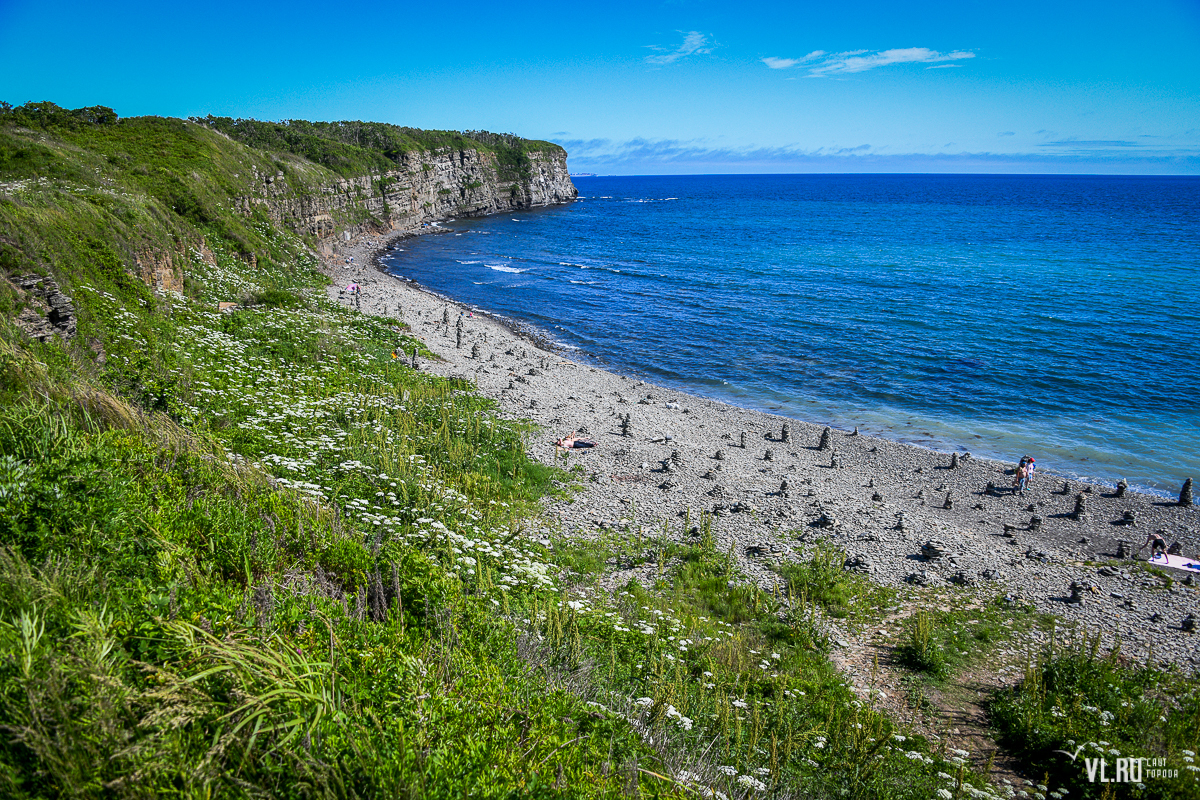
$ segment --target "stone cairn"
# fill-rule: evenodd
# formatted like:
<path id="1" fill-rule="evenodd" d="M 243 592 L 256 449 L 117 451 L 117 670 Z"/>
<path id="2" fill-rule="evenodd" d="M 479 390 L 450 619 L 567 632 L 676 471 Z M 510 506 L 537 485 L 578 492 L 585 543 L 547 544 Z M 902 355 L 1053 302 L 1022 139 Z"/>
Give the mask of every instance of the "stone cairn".
<path id="1" fill-rule="evenodd" d="M 1130 548 L 1130 543 L 1126 540 L 1118 540 L 1117 546 L 1116 557 L 1119 559 L 1127 559 L 1132 556 L 1132 552 Z"/>
<path id="2" fill-rule="evenodd" d="M 1043 523 L 1042 517 L 1036 515 L 1031 518 L 1027 528 L 1029 532 L 1036 533 L 1040 531 Z"/>
<path id="3" fill-rule="evenodd" d="M 1116 498 L 1123 498 L 1128 490 L 1128 482 L 1123 478 L 1118 481 L 1115 489 L 1114 496 Z"/>
<path id="4" fill-rule="evenodd" d="M 833 450 L 831 454 L 830 468 L 835 469 L 840 469 L 842 466 L 841 456 L 837 450 Z"/>
<path id="5" fill-rule="evenodd" d="M 1181 621 L 1181 629 L 1186 632 L 1194 633 L 1196 629 L 1196 616 L 1194 613 L 1190 613 Z"/>
<path id="6" fill-rule="evenodd" d="M 1082 605 L 1085 598 L 1085 594 L 1094 591 L 1090 585 L 1077 581 L 1073 581 L 1070 586 L 1070 598 L 1069 602 L 1074 605 Z"/>
<path id="7" fill-rule="evenodd" d="M 1192 491 L 1193 480 L 1189 477 L 1184 482 L 1181 489 L 1178 500 L 1178 505 L 1184 507 L 1188 507 L 1193 505 L 1193 489 Z"/>
<path id="8" fill-rule="evenodd" d="M 747 431 L 741 431 L 739 436 L 740 442 L 740 447 L 744 450 L 747 446 Z"/>
<path id="9" fill-rule="evenodd" d="M 953 503 L 952 492 L 948 491 L 947 492 L 943 505 L 943 508 L 947 510 L 953 509 Z"/>
<path id="10" fill-rule="evenodd" d="M 462 344 L 463 326 L 463 318 L 459 316 L 456 326 L 456 349 L 460 349 Z"/>
<path id="11" fill-rule="evenodd" d="M 1058 492 L 1058 494 L 1063 495 L 1068 495 L 1071 493 L 1071 489 L 1069 481 L 1065 480 L 1061 488 Z"/>
<path id="12" fill-rule="evenodd" d="M 786 479 L 781 481 L 780 487 L 778 492 L 779 496 L 785 498 L 789 498 L 789 485 Z"/>
<path id="13" fill-rule="evenodd" d="M 676 467 L 682 467 L 682 458 L 681 454 L 679 450 L 673 450 L 669 459 L 670 462 Z"/>
<path id="14" fill-rule="evenodd" d="M 781 434 L 781 441 L 784 443 L 790 443 L 791 439 L 791 431 L 789 423 L 784 423 L 782 427 Z"/>
<path id="15" fill-rule="evenodd" d="M 959 458 L 957 452 L 952 453 L 951 461 L 949 465 L 949 469 L 958 469 L 960 465 L 959 464 Z"/>
<path id="16" fill-rule="evenodd" d="M 827 426 L 823 430 L 820 436 L 818 446 L 818 450 L 825 451 L 831 449 L 832 443 L 832 435 L 831 428 Z"/>
<path id="17" fill-rule="evenodd" d="M 920 546 L 921 556 L 927 560 L 936 560 L 945 556 L 947 552 L 943 543 L 940 540 L 932 539 Z"/>
<path id="18" fill-rule="evenodd" d="M 478 343 L 472 344 L 471 353 L 470 358 L 477 360 L 480 358 L 480 349 Z"/>
<path id="19" fill-rule="evenodd" d="M 720 461 L 726 460 L 726 452 L 722 449 L 717 449 L 714 455 L 714 459 Z"/>
<path id="20" fill-rule="evenodd" d="M 997 489 L 996 485 L 993 481 L 989 481 L 985 490 L 985 494 L 989 496 L 997 496 Z"/>
<path id="21" fill-rule="evenodd" d="M 445 306 L 443 310 L 442 324 L 448 327 L 449 326 L 450 318 L 448 306 Z"/>
<path id="22" fill-rule="evenodd" d="M 772 449 L 766 449 L 764 453 L 763 460 L 766 461 L 774 461 L 774 454 Z"/>
<path id="23" fill-rule="evenodd" d="M 1137 527 L 1137 520 L 1136 513 L 1130 509 L 1124 512 L 1121 521 L 1120 519 L 1120 524 L 1132 527 Z"/>
<path id="24" fill-rule="evenodd" d="M 908 530 L 903 512 L 897 512 L 896 517 L 896 522 L 894 526 L 894 529 L 902 533 L 908 532 Z"/>
<path id="25" fill-rule="evenodd" d="M 1086 498 L 1083 493 L 1076 494 L 1074 510 L 1068 515 L 1074 520 L 1081 521 L 1087 518 L 1088 514 Z"/>
<path id="26" fill-rule="evenodd" d="M 884 499 L 881 493 L 875 491 L 872 495 L 872 502 L 882 502 Z"/>
<path id="27" fill-rule="evenodd" d="M 622 437 L 631 437 L 634 435 L 631 421 L 631 417 L 628 412 L 620 417 L 620 429 Z"/>

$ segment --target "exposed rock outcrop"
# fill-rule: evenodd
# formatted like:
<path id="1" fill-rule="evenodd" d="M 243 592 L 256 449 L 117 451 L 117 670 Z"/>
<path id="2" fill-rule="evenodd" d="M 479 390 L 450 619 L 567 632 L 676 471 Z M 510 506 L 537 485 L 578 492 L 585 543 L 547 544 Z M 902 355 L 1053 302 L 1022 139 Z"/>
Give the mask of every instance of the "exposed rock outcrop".
<path id="1" fill-rule="evenodd" d="M 20 293 L 26 305 L 14 320 L 30 337 L 45 341 L 56 335 L 69 341 L 76 336 L 76 316 L 72 300 L 62 292 L 58 284 L 51 276 L 25 275 L 11 278 L 10 282 Z"/>

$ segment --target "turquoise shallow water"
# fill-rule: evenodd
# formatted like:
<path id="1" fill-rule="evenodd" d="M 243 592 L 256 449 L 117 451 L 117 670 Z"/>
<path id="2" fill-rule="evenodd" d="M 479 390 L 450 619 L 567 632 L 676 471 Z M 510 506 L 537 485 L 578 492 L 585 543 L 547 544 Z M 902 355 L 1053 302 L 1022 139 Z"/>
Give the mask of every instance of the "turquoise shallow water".
<path id="1" fill-rule="evenodd" d="M 1032 452 L 1044 470 L 1110 482 L 1122 476 L 1142 488 L 1174 492 L 1186 476 L 1200 477 L 1200 310 L 1194 285 L 1200 260 L 1200 178 L 1065 176 L 853 176 L 701 176 L 577 178 L 581 200 L 568 206 L 446 224 L 452 235 L 420 237 L 384 258 L 388 270 L 458 299 L 541 330 L 606 368 L 749 407 L 944 449 L 1013 460 Z"/>

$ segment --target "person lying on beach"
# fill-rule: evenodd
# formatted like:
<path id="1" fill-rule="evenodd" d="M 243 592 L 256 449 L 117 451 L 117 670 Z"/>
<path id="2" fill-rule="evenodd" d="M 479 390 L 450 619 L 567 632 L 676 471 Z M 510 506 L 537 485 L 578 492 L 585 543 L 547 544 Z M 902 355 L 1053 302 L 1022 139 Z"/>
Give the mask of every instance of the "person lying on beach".
<path id="1" fill-rule="evenodd" d="M 597 442 L 578 436 L 574 431 L 569 435 L 556 440 L 556 447 L 560 447 L 570 449 L 574 448 L 579 449 L 597 446 Z"/>
<path id="2" fill-rule="evenodd" d="M 1154 560 L 1155 556 L 1161 552 L 1164 558 L 1164 563 L 1169 565 L 1169 557 L 1167 553 L 1168 546 L 1164 538 L 1158 533 L 1154 532 L 1149 534 L 1145 543 L 1138 549 L 1138 554 L 1149 544 L 1151 548 L 1151 555 L 1150 560 Z"/>

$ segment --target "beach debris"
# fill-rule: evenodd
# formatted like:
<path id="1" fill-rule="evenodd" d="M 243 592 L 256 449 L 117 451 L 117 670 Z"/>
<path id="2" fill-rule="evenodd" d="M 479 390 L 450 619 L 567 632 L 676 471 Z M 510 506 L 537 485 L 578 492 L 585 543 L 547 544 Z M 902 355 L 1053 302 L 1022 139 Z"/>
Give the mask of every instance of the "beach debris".
<path id="1" fill-rule="evenodd" d="M 747 446 L 747 431 L 740 431 L 740 447 L 744 450 Z"/>
<path id="2" fill-rule="evenodd" d="M 1027 529 L 1029 532 L 1036 533 L 1040 531 L 1043 523 L 1043 518 L 1034 514 L 1031 518 L 1028 524 Z"/>
<path id="3" fill-rule="evenodd" d="M 782 427 L 781 432 L 781 441 L 784 443 L 789 443 L 791 440 L 791 433 L 790 424 L 785 422 Z"/>
<path id="4" fill-rule="evenodd" d="M 949 510 L 953 509 L 953 505 L 952 492 L 947 491 L 945 499 L 943 505 L 943 509 Z"/>
<path id="5" fill-rule="evenodd" d="M 713 457 L 715 460 L 722 461 L 726 460 L 726 455 L 724 449 L 717 449 L 715 452 Z"/>
<path id="6" fill-rule="evenodd" d="M 949 465 L 949 469 L 959 469 L 959 458 L 957 452 L 954 453 L 952 453 L 951 460 Z"/>
<path id="7" fill-rule="evenodd" d="M 1192 488 L 1193 480 L 1189 476 L 1182 485 L 1178 500 L 1178 505 L 1186 507 L 1194 505 Z"/>
<path id="8" fill-rule="evenodd" d="M 936 560 L 941 558 L 946 555 L 945 544 L 939 540 L 935 539 L 931 539 L 920 545 L 921 556 L 927 560 Z"/>
<path id="9" fill-rule="evenodd" d="M 832 432 L 830 427 L 826 426 L 821 433 L 817 449 L 821 451 L 829 450 L 832 445 Z"/>
<path id="10" fill-rule="evenodd" d="M 766 449 L 764 453 L 763 460 L 766 461 L 774 461 L 774 454 L 772 449 Z"/>
<path id="11" fill-rule="evenodd" d="M 1078 521 L 1086 519 L 1088 514 L 1086 498 L 1083 492 L 1076 495 L 1074 509 L 1069 515 L 1071 519 Z"/>
<path id="12" fill-rule="evenodd" d="M 1123 498 L 1128 489 L 1128 482 L 1123 478 L 1118 481 L 1118 482 L 1115 488 L 1114 495 L 1115 498 Z"/>
<path id="13" fill-rule="evenodd" d="M 1195 632 L 1196 628 L 1196 616 L 1194 613 L 1190 613 L 1181 621 L 1181 629 L 1186 632 Z"/>

